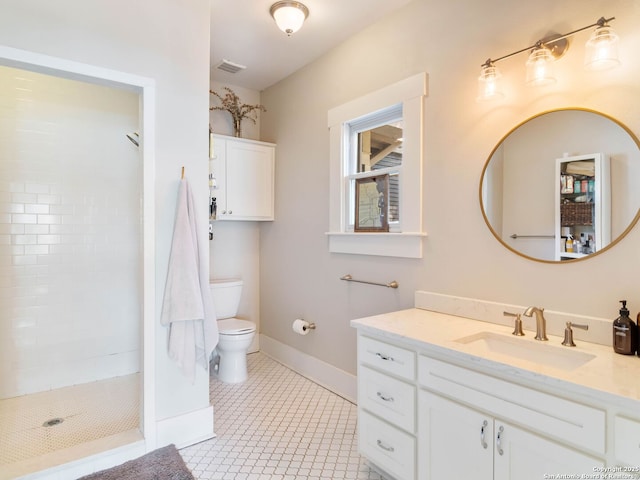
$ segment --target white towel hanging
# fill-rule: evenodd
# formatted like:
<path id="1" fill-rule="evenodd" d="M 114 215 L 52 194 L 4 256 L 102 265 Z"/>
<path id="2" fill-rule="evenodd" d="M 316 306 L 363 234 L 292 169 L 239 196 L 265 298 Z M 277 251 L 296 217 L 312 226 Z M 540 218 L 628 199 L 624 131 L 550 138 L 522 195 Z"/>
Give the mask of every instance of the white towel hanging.
<path id="1" fill-rule="evenodd" d="M 210 355 L 218 342 L 218 330 L 214 308 L 209 288 L 208 269 L 203 263 L 198 240 L 198 217 L 195 211 L 191 190 L 186 179 L 181 178 L 179 189 L 173 237 L 161 316 L 161 324 L 169 327 L 168 349 L 169 357 L 176 361 L 186 376 L 193 382 L 195 378 L 195 368 L 198 363 L 208 372 Z"/>

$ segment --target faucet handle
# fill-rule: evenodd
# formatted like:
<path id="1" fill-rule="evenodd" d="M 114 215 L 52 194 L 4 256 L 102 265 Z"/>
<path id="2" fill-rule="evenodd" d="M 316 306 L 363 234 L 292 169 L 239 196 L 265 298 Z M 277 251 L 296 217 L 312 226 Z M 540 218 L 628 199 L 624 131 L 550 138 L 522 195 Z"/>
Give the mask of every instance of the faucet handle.
<path id="1" fill-rule="evenodd" d="M 514 332 L 513 330 L 512 335 L 519 336 L 524 336 L 524 331 L 523 333 L 522 325 L 521 314 L 517 314 L 505 311 L 503 313 L 504 316 L 508 316 L 515 317 L 514 328 Z"/>
<path id="2" fill-rule="evenodd" d="M 576 345 L 573 340 L 573 332 L 572 327 L 579 328 L 584 330 L 588 330 L 589 326 L 582 324 L 577 324 L 570 322 L 566 322 L 566 326 L 564 334 L 564 339 L 562 345 L 571 347 L 575 347 Z"/>

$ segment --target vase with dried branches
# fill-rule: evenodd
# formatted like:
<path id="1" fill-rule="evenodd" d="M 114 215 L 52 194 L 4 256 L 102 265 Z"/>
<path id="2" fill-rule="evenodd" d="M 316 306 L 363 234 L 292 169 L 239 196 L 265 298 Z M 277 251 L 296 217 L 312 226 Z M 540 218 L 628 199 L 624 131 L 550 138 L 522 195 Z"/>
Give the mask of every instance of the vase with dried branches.
<path id="1" fill-rule="evenodd" d="M 210 110 L 219 110 L 226 111 L 231 115 L 233 122 L 234 136 L 241 137 L 242 126 L 241 126 L 243 119 L 250 119 L 255 125 L 256 121 L 256 111 L 260 111 L 267 112 L 266 108 L 262 105 L 243 104 L 238 96 L 233 90 L 228 87 L 223 87 L 226 93 L 222 95 L 210 89 L 210 93 L 219 99 L 221 104 L 219 105 L 210 107 Z"/>

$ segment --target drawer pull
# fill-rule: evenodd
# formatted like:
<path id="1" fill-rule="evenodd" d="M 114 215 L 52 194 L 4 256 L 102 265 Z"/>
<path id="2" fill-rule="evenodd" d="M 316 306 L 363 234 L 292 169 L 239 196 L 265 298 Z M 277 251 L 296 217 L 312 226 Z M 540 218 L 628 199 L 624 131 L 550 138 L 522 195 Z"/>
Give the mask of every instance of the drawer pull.
<path id="1" fill-rule="evenodd" d="M 386 402 L 393 402 L 394 400 L 394 398 L 390 396 L 386 396 L 382 393 L 381 392 L 377 392 L 377 396 L 382 400 Z"/>
<path id="2" fill-rule="evenodd" d="M 395 449 L 391 446 L 389 446 L 385 444 L 380 440 L 378 438 L 377 443 L 378 447 L 388 452 L 394 452 Z"/>
<path id="3" fill-rule="evenodd" d="M 387 361 L 394 361 L 394 358 L 392 357 L 378 352 L 376 355 L 378 357 L 382 360 Z"/>
<path id="4" fill-rule="evenodd" d="M 484 449 L 488 449 L 488 445 L 485 438 L 485 430 L 488 425 L 488 424 L 487 420 L 485 420 L 482 425 L 481 428 L 481 444 Z"/>
<path id="5" fill-rule="evenodd" d="M 496 444 L 499 455 L 503 456 L 504 452 L 502 448 L 502 436 L 504 431 L 504 427 L 500 425 L 497 435 L 496 440 Z"/>

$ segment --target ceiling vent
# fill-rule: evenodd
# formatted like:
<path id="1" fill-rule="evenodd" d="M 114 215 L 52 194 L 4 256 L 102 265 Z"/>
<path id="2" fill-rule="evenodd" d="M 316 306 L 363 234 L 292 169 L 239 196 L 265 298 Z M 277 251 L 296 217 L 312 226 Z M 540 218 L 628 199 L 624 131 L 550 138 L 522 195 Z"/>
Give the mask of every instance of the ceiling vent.
<path id="1" fill-rule="evenodd" d="M 225 59 L 223 59 L 215 68 L 226 72 L 234 74 L 238 72 L 247 68 L 246 66 L 235 63 Z"/>

